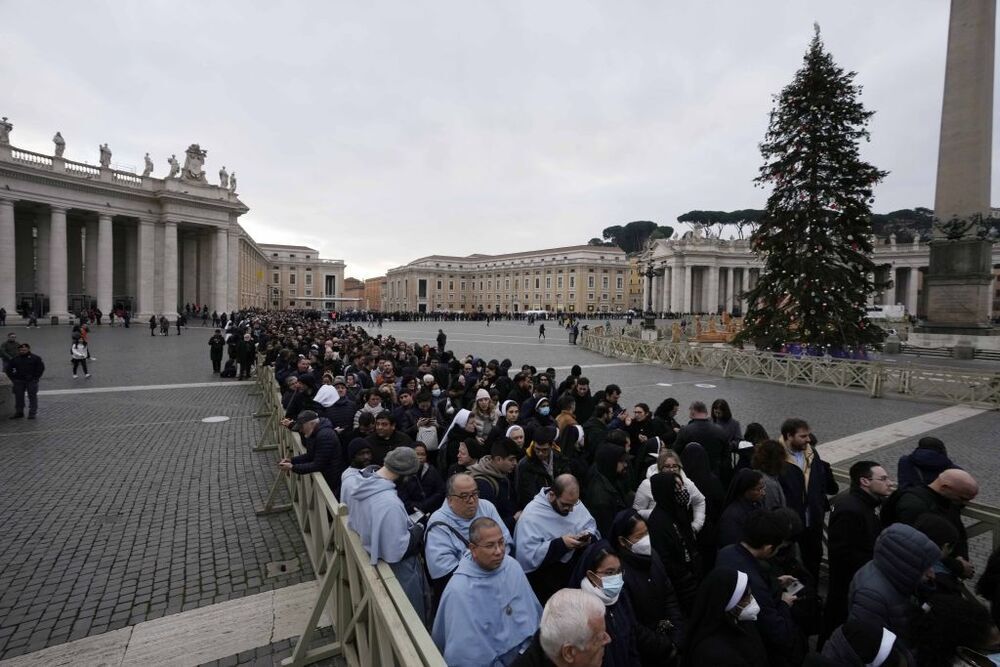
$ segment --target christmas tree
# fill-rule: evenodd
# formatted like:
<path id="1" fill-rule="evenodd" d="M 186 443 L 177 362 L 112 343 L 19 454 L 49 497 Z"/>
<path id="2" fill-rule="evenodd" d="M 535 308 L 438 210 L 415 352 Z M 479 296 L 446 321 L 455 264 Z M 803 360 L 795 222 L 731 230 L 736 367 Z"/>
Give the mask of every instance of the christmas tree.
<path id="1" fill-rule="evenodd" d="M 868 295 L 885 285 L 875 285 L 871 219 L 872 189 L 887 173 L 860 159 L 859 140 L 869 140 L 868 123 L 872 114 L 858 100 L 862 86 L 854 84 L 855 72 L 844 72 L 825 50 L 817 30 L 795 79 L 776 97 L 766 136 L 760 147 L 765 163 L 754 183 L 774 186 L 758 228 L 751 238 L 751 248 L 766 264 L 755 287 L 747 293 L 748 309 L 736 343 L 752 342 L 761 348 L 780 350 L 787 345 L 802 345 L 813 353 L 845 354 L 882 341 L 885 332 L 868 320 L 865 309 Z"/>

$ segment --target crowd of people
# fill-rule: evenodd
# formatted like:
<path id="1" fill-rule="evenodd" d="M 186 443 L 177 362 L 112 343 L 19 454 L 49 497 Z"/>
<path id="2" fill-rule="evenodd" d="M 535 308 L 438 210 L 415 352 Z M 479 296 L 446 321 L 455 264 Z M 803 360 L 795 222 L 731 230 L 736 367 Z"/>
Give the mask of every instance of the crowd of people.
<path id="1" fill-rule="evenodd" d="M 347 512 L 372 562 L 388 562 L 449 665 L 947 665 L 962 651 L 988 653 L 1000 644 L 1000 558 L 995 554 L 977 581 L 961 511 L 979 493 L 976 479 L 949 458 L 944 442 L 928 436 L 897 462 L 895 482 L 887 462 L 864 460 L 851 465 L 849 488 L 841 490 L 806 419 L 789 417 L 772 433 L 761 423 L 740 424 L 727 400 L 690 403 L 683 425 L 678 401 L 667 397 L 655 409 L 642 402 L 629 405 L 615 383 L 596 391 L 578 366 L 562 379 L 552 370 L 451 353 L 443 329 L 433 345 L 370 335 L 364 328 L 294 313 L 235 313 L 224 332 L 242 351 L 248 374 L 259 352 L 281 386 L 284 425 L 300 433 L 306 453 L 277 464 L 292 474 L 321 474 Z M 215 369 L 226 341 L 218 330 L 210 342 Z M 984 606 L 969 589 L 973 585 L 990 606 Z M 829 577 L 820 578 L 824 558 Z"/>

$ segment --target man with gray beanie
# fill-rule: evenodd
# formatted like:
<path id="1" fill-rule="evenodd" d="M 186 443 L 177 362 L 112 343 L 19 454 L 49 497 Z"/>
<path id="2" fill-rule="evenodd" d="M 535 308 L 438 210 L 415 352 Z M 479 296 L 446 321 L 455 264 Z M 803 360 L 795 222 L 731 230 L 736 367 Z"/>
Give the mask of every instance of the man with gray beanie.
<path id="1" fill-rule="evenodd" d="M 398 497 L 397 486 L 404 478 L 417 472 L 419 464 L 414 448 L 399 447 L 386 454 L 382 467 L 359 481 L 351 496 L 349 527 L 357 532 L 373 566 L 381 559 L 389 564 L 421 620 L 427 619 L 427 605 L 428 587 L 419 556 L 423 541 L 423 526 L 409 520 L 404 504 Z"/>

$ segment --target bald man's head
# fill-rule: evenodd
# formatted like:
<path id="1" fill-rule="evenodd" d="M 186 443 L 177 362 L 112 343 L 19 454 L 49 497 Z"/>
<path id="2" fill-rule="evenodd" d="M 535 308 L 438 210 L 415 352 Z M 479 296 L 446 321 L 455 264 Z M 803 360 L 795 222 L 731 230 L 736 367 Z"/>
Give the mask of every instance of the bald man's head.
<path id="1" fill-rule="evenodd" d="M 964 504 L 973 501 L 978 494 L 979 490 L 978 483 L 973 476 L 964 470 L 956 469 L 946 469 L 929 486 L 934 490 L 950 500 Z"/>

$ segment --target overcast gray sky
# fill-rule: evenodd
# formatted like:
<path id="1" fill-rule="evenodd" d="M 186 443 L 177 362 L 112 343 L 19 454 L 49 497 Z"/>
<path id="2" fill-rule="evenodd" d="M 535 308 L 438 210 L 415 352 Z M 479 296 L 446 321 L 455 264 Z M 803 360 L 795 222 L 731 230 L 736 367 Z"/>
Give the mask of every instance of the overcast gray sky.
<path id="1" fill-rule="evenodd" d="M 222 164 L 238 173 L 240 195 L 252 211 L 240 220 L 259 242 L 306 244 L 347 262 L 347 274 L 365 279 L 424 255 L 507 252 L 585 242 L 608 226 L 645 218 L 669 225 L 686 210 L 761 207 L 767 193 L 752 186 L 772 96 L 794 77 L 817 22 L 838 65 L 858 71 L 865 105 L 876 112 L 864 156 L 891 174 L 877 190 L 876 211 L 932 204 L 949 6 L 947 0 L 716 0 L 712 2 L 492 0 L 322 2 L 198 1 L 105 2 L 0 0 L 0 113 L 15 122 L 12 144 L 51 154 L 51 136 L 60 129 L 67 142 L 66 157 L 97 163 L 99 143 L 109 142 L 116 164 L 140 167 L 149 150 L 162 177 L 166 157 L 196 142 L 207 149 L 211 181 Z"/>

